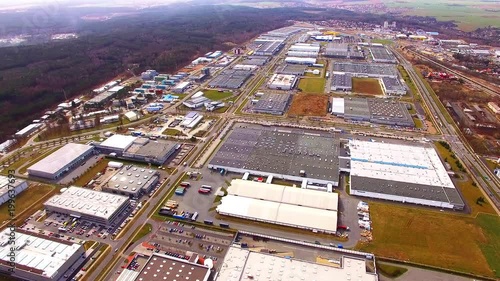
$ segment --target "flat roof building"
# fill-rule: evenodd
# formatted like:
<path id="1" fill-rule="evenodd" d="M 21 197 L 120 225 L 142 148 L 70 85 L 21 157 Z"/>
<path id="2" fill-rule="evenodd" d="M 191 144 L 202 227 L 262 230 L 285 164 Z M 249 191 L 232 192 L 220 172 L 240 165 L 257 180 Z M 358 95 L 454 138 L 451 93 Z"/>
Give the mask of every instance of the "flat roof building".
<path id="1" fill-rule="evenodd" d="M 238 89 L 251 77 L 252 71 L 245 70 L 229 69 L 224 70 L 216 77 L 209 83 L 209 87 L 216 88 Z"/>
<path id="2" fill-rule="evenodd" d="M 256 279 L 257 280 L 275 280 L 298 281 L 308 280 L 323 281 L 340 280 L 373 281 L 377 281 L 378 277 L 376 273 L 367 272 L 366 260 L 350 257 L 342 256 L 339 266 L 332 266 L 300 260 L 295 258 L 287 258 L 269 254 L 252 251 L 238 246 L 231 246 L 228 250 L 218 275 L 217 281 L 243 281 Z"/>
<path id="3" fill-rule="evenodd" d="M 281 94 L 273 93 L 266 93 L 252 106 L 252 111 L 256 113 L 260 113 L 276 115 L 283 115 L 285 112 L 290 102 L 291 98 L 291 94 L 287 93 L 279 93 Z"/>
<path id="4" fill-rule="evenodd" d="M 243 174 L 248 172 L 254 175 L 267 176 L 272 175 L 276 178 L 302 182 L 306 180 L 312 183 L 338 185 L 339 175 L 338 163 L 339 143 L 339 138 L 333 133 L 318 131 L 307 131 L 286 127 L 271 127 L 242 123 L 236 125 L 209 163 L 209 169 L 223 168 L 229 171 Z"/>
<path id="5" fill-rule="evenodd" d="M 336 91 L 348 91 L 348 92 L 352 91 L 352 75 L 348 74 L 335 73 L 332 75 L 331 90 Z"/>
<path id="6" fill-rule="evenodd" d="M 34 164 L 27 169 L 29 175 L 32 176 L 50 179 L 58 179 L 85 160 L 90 155 L 92 155 L 94 151 L 94 147 L 87 145 L 75 143 L 68 143 L 48 156 Z"/>
<path id="7" fill-rule="evenodd" d="M 127 196 L 133 199 L 137 199 L 147 193 L 151 192 L 159 181 L 160 177 L 159 172 L 154 170 L 130 165 L 121 168 L 102 186 L 102 190 L 111 193 Z"/>
<path id="8" fill-rule="evenodd" d="M 456 189 L 435 149 L 427 146 L 406 145 L 387 143 L 350 140 L 349 144 L 350 158 L 350 171 L 351 195 L 354 195 L 387 200 L 431 206 L 442 208 L 463 210 L 465 205 L 460 195 Z"/>
<path id="9" fill-rule="evenodd" d="M 121 195 L 117 195 L 74 186 L 72 186 L 62 193 L 52 197 L 44 203 L 44 206 L 47 211 L 60 213 L 97 223 L 103 225 L 111 225 L 120 214 L 125 212 L 130 205 L 129 198 Z"/>
<path id="10" fill-rule="evenodd" d="M 219 214 L 237 217 L 269 223 L 282 225 L 327 233 L 336 233 L 337 227 L 338 194 L 319 191 L 251 181 L 237 179 L 232 181 L 228 189 L 228 195 L 222 198 L 221 203 L 216 209 Z"/>
<path id="11" fill-rule="evenodd" d="M 268 62 L 270 57 L 268 56 L 249 56 L 241 62 L 242 64 L 249 65 L 263 66 L 264 65 Z"/>
<path id="12" fill-rule="evenodd" d="M 179 142 L 165 140 L 161 139 L 155 140 L 151 140 L 148 138 L 137 138 L 133 143 L 127 150 L 123 152 L 122 157 L 137 161 L 159 165 L 163 165 L 166 161 L 180 146 Z"/>
<path id="13" fill-rule="evenodd" d="M 388 63 L 396 63 L 397 61 L 394 55 L 388 50 L 384 47 L 375 47 L 373 46 L 369 48 L 369 49 L 372 59 L 375 62 Z"/>
<path id="14" fill-rule="evenodd" d="M 305 72 L 307 68 L 307 66 L 303 65 L 286 64 L 283 66 L 278 68 L 278 69 L 274 72 L 278 74 L 295 75 L 300 76 L 304 75 Z"/>
<path id="15" fill-rule="evenodd" d="M 269 39 L 259 38 L 254 41 L 254 44 L 258 46 L 255 50 L 254 54 L 260 56 L 270 56 L 274 55 L 279 52 L 284 45 L 284 40 L 275 38 Z"/>
<path id="16" fill-rule="evenodd" d="M 178 281 L 184 280 L 189 281 L 208 281 L 211 273 L 211 271 L 209 267 L 173 257 L 155 253 L 151 255 L 146 263 L 138 274 L 136 278 L 132 279 L 134 281 L 160 281 L 164 280 L 171 281 L 177 280 Z"/>
<path id="17" fill-rule="evenodd" d="M 269 80 L 267 86 L 267 87 L 271 89 L 282 90 L 290 90 L 294 88 L 297 82 L 297 76 L 293 75 L 279 74 L 273 74 L 273 75 Z"/>
<path id="18" fill-rule="evenodd" d="M 38 123 L 34 123 L 27 126 L 19 131 L 15 133 L 15 137 L 20 138 L 26 137 L 32 134 L 37 131 L 41 126 L 42 128 L 42 124 Z"/>
<path id="19" fill-rule="evenodd" d="M 176 93 L 182 93 L 186 91 L 190 84 L 190 82 L 188 81 L 184 82 L 182 82 L 175 86 L 172 91 Z"/>
<path id="20" fill-rule="evenodd" d="M 0 205 L 1 205 L 7 202 L 11 199 L 12 199 L 19 194 L 24 191 L 28 188 L 28 182 L 24 180 L 18 179 L 14 179 L 4 176 L 0 176 Z"/>
<path id="21" fill-rule="evenodd" d="M 83 260 L 85 252 L 83 244 L 74 243 L 64 240 L 46 236 L 36 233 L 26 231 L 18 228 L 13 233 L 9 228 L 5 228 L 0 233 L 0 270 L 13 277 L 23 280 L 53 281 L 62 279 L 71 267 L 78 266 L 77 262 Z M 12 260 L 12 254 L 15 258 L 15 269 L 13 273 L 8 271 L 14 267 L 10 263 Z"/>
<path id="22" fill-rule="evenodd" d="M 385 77 L 381 77 L 380 80 L 382 87 L 383 90 L 386 95 L 391 95 L 389 96 L 396 95 L 400 96 L 406 94 L 406 87 L 402 84 L 398 78 Z"/>
<path id="23" fill-rule="evenodd" d="M 411 116 L 405 104 L 401 102 L 386 99 L 364 98 L 335 98 L 332 104 L 332 114 L 338 116 L 350 121 L 363 122 L 369 122 L 377 124 L 396 126 L 414 127 L 415 125 Z"/>
<path id="24" fill-rule="evenodd" d="M 348 73 L 353 76 L 368 77 L 374 77 L 376 78 L 387 77 L 398 78 L 398 71 L 394 65 L 384 64 L 375 64 L 356 62 L 358 63 L 342 62 L 333 62 L 333 73 Z"/>
<path id="25" fill-rule="evenodd" d="M 316 58 L 298 57 L 286 57 L 285 60 L 286 63 L 294 64 L 298 64 L 311 65 L 316 64 Z"/>

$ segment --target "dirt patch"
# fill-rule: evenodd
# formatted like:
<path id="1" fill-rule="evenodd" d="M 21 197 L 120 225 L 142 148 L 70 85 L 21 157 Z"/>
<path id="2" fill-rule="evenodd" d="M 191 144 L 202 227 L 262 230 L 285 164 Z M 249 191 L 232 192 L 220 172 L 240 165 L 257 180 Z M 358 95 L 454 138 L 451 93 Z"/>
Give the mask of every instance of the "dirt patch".
<path id="1" fill-rule="evenodd" d="M 384 94 L 380 84 L 378 80 L 377 79 L 369 78 L 359 78 L 354 77 L 352 80 L 353 88 L 353 92 L 358 93 L 372 95 L 382 95 Z"/>
<path id="2" fill-rule="evenodd" d="M 315 94 L 306 94 L 302 93 L 294 96 L 290 109 L 288 113 L 289 116 L 325 116 L 327 112 L 328 100 L 328 96 Z"/>

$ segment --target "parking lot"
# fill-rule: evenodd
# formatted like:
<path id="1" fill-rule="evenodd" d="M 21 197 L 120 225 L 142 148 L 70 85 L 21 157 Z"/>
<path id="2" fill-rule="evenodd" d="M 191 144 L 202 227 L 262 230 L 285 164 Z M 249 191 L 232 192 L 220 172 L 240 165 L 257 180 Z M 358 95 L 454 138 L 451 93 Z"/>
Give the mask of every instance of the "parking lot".
<path id="1" fill-rule="evenodd" d="M 198 212 L 198 217 L 197 221 L 202 222 L 205 220 L 213 220 L 215 215 L 214 206 L 215 206 L 214 201 L 216 198 L 216 194 L 221 187 L 227 187 L 227 183 L 225 181 L 229 181 L 232 179 L 227 176 L 221 176 L 218 172 L 205 168 L 199 170 L 191 177 L 187 177 L 182 181 L 189 182 L 191 186 L 187 188 L 183 195 L 174 194 L 170 199 L 176 201 L 179 205 L 176 211 L 179 213 L 186 212 L 193 213 Z M 199 190 L 202 185 L 211 186 L 211 191 L 205 194 L 199 193 Z"/>
<path id="2" fill-rule="evenodd" d="M 64 235 L 69 239 L 71 237 L 75 237 L 87 240 L 103 241 L 107 239 L 111 239 L 133 218 L 133 214 L 135 214 L 139 208 L 137 202 L 132 202 L 132 206 L 130 207 L 115 220 L 113 224 L 109 226 L 101 225 L 88 221 L 72 217 L 68 215 L 57 213 L 49 213 L 43 222 L 35 221 L 31 221 L 30 224 L 39 229 L 51 235 L 57 235 L 55 234 Z"/>
<path id="3" fill-rule="evenodd" d="M 217 261 L 221 260 L 225 255 L 228 248 L 231 244 L 234 238 L 233 234 L 202 229 L 194 226 L 188 225 L 173 221 L 165 221 L 156 232 L 151 235 L 152 239 L 148 242 L 150 246 L 148 249 L 155 252 L 177 257 L 183 259 L 189 260 L 194 252 L 205 258 L 211 258 L 217 266 Z"/>

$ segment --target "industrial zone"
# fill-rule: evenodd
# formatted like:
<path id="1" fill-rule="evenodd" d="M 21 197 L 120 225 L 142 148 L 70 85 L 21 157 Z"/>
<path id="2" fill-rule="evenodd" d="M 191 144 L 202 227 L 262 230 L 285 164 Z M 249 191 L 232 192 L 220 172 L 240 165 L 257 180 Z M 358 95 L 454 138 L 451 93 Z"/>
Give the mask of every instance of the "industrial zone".
<path id="1" fill-rule="evenodd" d="M 12 196 L 28 210 L 15 232 L 17 263 L 15 273 L 8 273 L 10 228 L 0 230 L 0 273 L 25 280 L 106 280 L 127 281 L 168 280 L 227 281 L 254 280 L 378 280 L 384 263 L 397 259 L 391 256 L 383 261 L 366 246 L 376 242 L 380 205 L 415 210 L 432 210 L 434 215 L 469 214 L 474 207 L 461 185 L 469 179 L 476 184 L 475 177 L 457 170 L 463 151 L 452 153 L 453 142 L 442 142 L 431 130 L 443 130 L 417 99 L 400 67 L 400 61 L 393 49 L 360 35 L 342 34 L 302 23 L 266 32 L 245 45 L 235 47 L 230 51 L 215 50 L 198 57 L 175 74 L 160 73 L 152 68 L 128 80 L 115 80 L 100 86 L 84 97 L 61 104 L 15 134 L 15 138 L 3 147 L 4 152 L 18 141 L 33 149 L 15 169 L 15 180 L 8 174 L 0 177 L 0 206 L 5 208 Z M 67 114 L 71 134 L 45 138 L 55 125 L 50 121 L 60 114 Z M 493 102 L 490 107 L 494 115 L 500 110 Z"/>

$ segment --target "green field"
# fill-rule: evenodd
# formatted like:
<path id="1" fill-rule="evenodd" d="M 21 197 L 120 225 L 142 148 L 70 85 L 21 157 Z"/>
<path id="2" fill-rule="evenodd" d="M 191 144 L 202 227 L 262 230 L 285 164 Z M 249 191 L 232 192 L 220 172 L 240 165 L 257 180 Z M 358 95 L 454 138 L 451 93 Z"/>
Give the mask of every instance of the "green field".
<path id="1" fill-rule="evenodd" d="M 205 89 L 207 90 L 203 90 L 204 96 L 207 98 L 212 100 L 213 101 L 217 101 L 225 99 L 231 97 L 233 94 L 230 92 L 224 91 L 226 92 L 220 92 L 217 90 L 211 90 Z"/>
<path id="2" fill-rule="evenodd" d="M 172 136 L 177 136 L 182 135 L 180 136 L 185 135 L 182 132 L 176 129 L 167 128 L 166 130 L 162 132 L 163 135 Z"/>
<path id="3" fill-rule="evenodd" d="M 490 1 L 455 0 L 449 0 L 439 1 L 427 0 L 419 1 L 400 0 L 396 1 L 391 1 L 386 5 L 393 7 L 407 8 L 409 10 L 405 13 L 409 15 L 426 16 L 430 16 L 442 21 L 456 21 L 459 28 L 465 31 L 471 31 L 480 27 L 486 27 L 490 25 L 496 27 L 500 27 L 500 6 L 498 2 Z"/>
<path id="4" fill-rule="evenodd" d="M 84 186 L 94 178 L 98 172 L 100 172 L 106 168 L 109 162 L 109 160 L 105 159 L 101 159 L 95 166 L 91 168 L 80 177 L 73 183 L 73 185 L 82 187 Z"/>
<path id="5" fill-rule="evenodd" d="M 54 189 L 52 186 L 37 184 L 30 187 L 26 190 L 15 197 L 15 215 L 18 215 L 22 212 L 26 210 L 33 204 Z M 3 222 L 11 218 L 10 215 L 10 211 L 8 205 L 10 204 L 2 204 L 0 207 L 0 222 Z M 36 210 L 32 210 L 31 214 Z"/>
<path id="6" fill-rule="evenodd" d="M 439 267 L 493 277 L 497 271 L 496 276 L 500 278 L 500 219 L 497 215 L 480 214 L 475 218 L 427 209 L 400 205 L 376 202 L 370 202 L 370 211 L 372 219 L 373 234 L 374 240 L 368 244 L 358 244 L 356 248 L 365 251 L 372 252 L 379 256 Z"/>
<path id="7" fill-rule="evenodd" d="M 148 223 L 144 225 L 143 225 L 139 232 L 136 234 L 132 241 L 132 243 L 134 243 L 143 237 L 151 233 L 152 229 L 152 225 Z"/>
<path id="8" fill-rule="evenodd" d="M 378 43 L 386 45 L 389 45 L 393 43 L 393 41 L 389 39 L 373 39 L 372 38 L 371 43 Z"/>
<path id="9" fill-rule="evenodd" d="M 302 80 L 301 78 L 298 87 L 298 89 L 306 93 L 323 93 L 324 91 L 326 80 L 325 78 L 303 78 Z"/>

